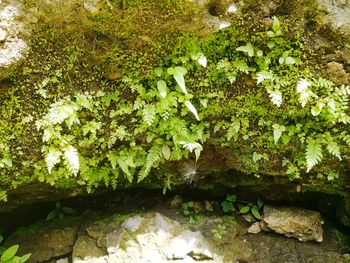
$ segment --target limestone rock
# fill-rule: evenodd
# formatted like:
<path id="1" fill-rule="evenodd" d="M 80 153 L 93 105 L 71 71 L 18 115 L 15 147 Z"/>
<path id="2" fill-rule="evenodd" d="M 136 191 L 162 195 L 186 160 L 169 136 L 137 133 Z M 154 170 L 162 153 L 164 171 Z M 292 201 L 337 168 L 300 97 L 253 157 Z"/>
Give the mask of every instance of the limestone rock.
<path id="1" fill-rule="evenodd" d="M 80 223 L 80 219 L 65 220 L 67 221 L 59 222 L 49 222 L 43 221 L 31 226 L 20 229 L 9 237 L 4 244 L 7 247 L 17 244 L 19 244 L 18 256 L 28 253 L 33 253 L 28 262 L 41 262 L 46 261 L 52 258 L 63 256 L 71 253 L 77 236 Z"/>
<path id="2" fill-rule="evenodd" d="M 314 241 L 323 242 L 323 231 L 321 223 L 321 216 L 319 212 L 309 210 L 300 208 L 292 207 L 278 207 L 267 205 L 264 208 L 264 216 L 263 220 L 266 224 L 266 227 L 270 230 L 277 233 L 282 234 L 288 237 L 294 237 L 303 242 L 316 240 Z"/>
<path id="3" fill-rule="evenodd" d="M 118 252 L 120 242 L 123 236 L 123 229 L 116 229 L 109 233 L 107 233 L 105 240 L 107 251 L 110 254 L 114 254 Z"/>
<path id="4" fill-rule="evenodd" d="M 213 259 L 213 254 L 207 242 L 201 233 L 197 231 L 196 232 L 185 230 L 182 232 L 172 240 L 168 249 L 167 256 L 168 259 L 184 259 L 188 255 L 192 254 L 194 258 L 198 260 L 209 259 Z"/>
<path id="5" fill-rule="evenodd" d="M 138 230 L 143 220 L 141 216 L 140 215 L 136 215 L 136 216 L 130 218 L 123 222 L 121 226 L 125 229 L 129 230 L 130 231 L 134 232 Z"/>
<path id="6" fill-rule="evenodd" d="M 256 222 L 254 223 L 249 227 L 247 231 L 248 231 L 248 233 L 256 234 L 261 232 L 261 228 L 259 222 Z"/>

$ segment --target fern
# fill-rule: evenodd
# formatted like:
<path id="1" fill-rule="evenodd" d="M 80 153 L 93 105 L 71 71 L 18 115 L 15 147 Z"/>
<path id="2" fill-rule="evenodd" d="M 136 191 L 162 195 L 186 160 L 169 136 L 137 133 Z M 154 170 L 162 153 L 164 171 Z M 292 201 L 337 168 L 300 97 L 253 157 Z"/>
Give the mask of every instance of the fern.
<path id="1" fill-rule="evenodd" d="M 62 153 L 61 151 L 54 148 L 50 148 L 45 156 L 45 160 L 46 166 L 48 170 L 49 174 L 50 174 L 54 166 L 60 162 Z"/>
<path id="2" fill-rule="evenodd" d="M 154 105 L 151 105 L 147 104 L 143 109 L 143 115 L 144 121 L 148 124 L 146 125 L 152 126 L 152 125 L 155 120 L 156 115 L 155 114 L 155 109 Z"/>
<path id="3" fill-rule="evenodd" d="M 336 157 L 340 160 L 342 160 L 341 156 L 340 149 L 337 143 L 333 141 L 333 139 L 329 136 L 326 141 L 326 148 L 328 152 L 332 155 Z"/>
<path id="4" fill-rule="evenodd" d="M 153 146 L 149 151 L 146 158 L 146 163 L 145 163 L 143 171 L 141 171 L 140 175 L 138 178 L 138 182 L 142 181 L 149 173 L 152 167 L 157 163 L 158 163 L 161 158 L 162 154 L 162 152 L 160 146 L 156 145 L 157 146 Z"/>
<path id="5" fill-rule="evenodd" d="M 321 161 L 323 157 L 322 152 L 322 145 L 317 142 L 316 140 L 310 139 L 308 141 L 307 139 L 306 156 L 307 168 L 307 172 L 309 172 L 312 168 L 313 167 Z"/>
<path id="6" fill-rule="evenodd" d="M 64 160 L 65 164 L 68 169 L 73 175 L 77 176 L 80 166 L 79 158 L 77 150 L 73 146 L 69 145 L 65 147 L 64 152 Z"/>
<path id="7" fill-rule="evenodd" d="M 238 133 L 240 129 L 240 123 L 237 119 L 235 122 L 231 123 L 228 129 L 226 136 L 228 141 L 230 141 L 233 137 L 235 141 L 237 138 Z"/>
<path id="8" fill-rule="evenodd" d="M 277 89 L 271 90 L 273 89 L 268 88 L 267 91 L 268 92 L 272 102 L 274 104 L 278 107 L 280 107 L 283 101 L 282 97 L 282 93 Z"/>

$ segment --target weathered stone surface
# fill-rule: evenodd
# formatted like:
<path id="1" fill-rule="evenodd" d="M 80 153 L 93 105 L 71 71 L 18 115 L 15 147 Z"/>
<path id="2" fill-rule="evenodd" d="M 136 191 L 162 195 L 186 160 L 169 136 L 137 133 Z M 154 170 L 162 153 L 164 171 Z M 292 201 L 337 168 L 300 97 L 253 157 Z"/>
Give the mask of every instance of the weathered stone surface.
<path id="1" fill-rule="evenodd" d="M 283 235 L 290 237 L 294 237 L 301 241 L 314 241 L 323 242 L 323 231 L 321 223 L 321 216 L 319 212 L 304 209 L 293 207 L 278 207 L 267 205 L 264 208 L 264 216 L 263 220 L 266 224 L 266 227 L 270 230 Z"/>
<path id="2" fill-rule="evenodd" d="M 123 229 L 116 229 L 109 233 L 108 232 L 105 239 L 106 243 L 107 252 L 110 254 L 114 254 L 118 252 L 120 243 L 123 237 Z"/>
<path id="3" fill-rule="evenodd" d="M 248 229 L 247 232 L 250 233 L 255 234 L 260 233 L 262 229 L 261 228 L 259 222 L 257 222 L 253 223 Z"/>
<path id="4" fill-rule="evenodd" d="M 138 230 L 143 220 L 141 216 L 139 215 L 137 215 L 128 219 L 122 223 L 121 227 L 130 231 L 134 232 Z"/>
<path id="5" fill-rule="evenodd" d="M 20 245 L 18 253 L 19 254 L 33 253 L 28 262 L 41 262 L 49 260 L 49 259 L 69 254 L 72 250 L 76 240 L 81 220 L 82 219 L 78 218 L 59 222 L 41 222 L 29 228 L 20 229 L 8 238 L 5 243 L 5 246 L 10 246 L 16 244 Z"/>

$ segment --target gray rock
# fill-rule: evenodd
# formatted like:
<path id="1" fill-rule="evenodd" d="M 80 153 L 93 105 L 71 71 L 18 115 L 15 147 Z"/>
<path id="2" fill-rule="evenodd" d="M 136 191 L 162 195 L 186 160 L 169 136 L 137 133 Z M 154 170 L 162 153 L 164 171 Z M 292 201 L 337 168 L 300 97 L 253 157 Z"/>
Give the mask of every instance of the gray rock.
<path id="1" fill-rule="evenodd" d="M 197 231 L 195 232 L 189 230 L 185 230 L 182 232 L 172 240 L 168 249 L 167 256 L 168 259 L 182 259 L 189 255 L 190 255 L 197 260 L 210 259 L 214 258 L 209 245 L 201 233 Z"/>
<path id="2" fill-rule="evenodd" d="M 282 234 L 288 237 L 294 237 L 303 242 L 310 241 L 323 242 L 323 231 L 321 223 L 321 216 L 319 212 L 309 210 L 300 208 L 292 207 L 277 207 L 266 205 L 264 208 L 264 216 L 263 220 L 266 224 L 266 226 L 269 230 L 277 233 Z"/>
<path id="3" fill-rule="evenodd" d="M 143 220 L 141 216 L 140 215 L 136 215 L 136 216 L 130 218 L 126 220 L 122 223 L 121 227 L 130 231 L 134 232 L 138 230 Z"/>
<path id="4" fill-rule="evenodd" d="M 116 229 L 109 233 L 107 233 L 105 240 L 107 251 L 109 254 L 113 254 L 117 253 L 119 249 L 119 245 L 123 237 L 123 229 Z"/>
<path id="5" fill-rule="evenodd" d="M 75 240 L 76 240 L 80 223 L 80 219 L 64 219 L 67 221 L 59 222 L 49 222 L 43 221 L 31 226 L 20 229 L 9 237 L 4 244 L 5 248 L 17 244 L 21 245 L 19 247 L 18 255 L 23 255 L 30 252 L 32 255 L 28 262 L 41 262 L 50 260 L 52 258 L 64 256 L 72 252 Z"/>
<path id="6" fill-rule="evenodd" d="M 69 263 L 69 258 L 63 258 L 58 260 L 57 259 L 56 263 Z"/>
<path id="7" fill-rule="evenodd" d="M 249 233 L 256 234 L 261 232 L 261 228 L 259 222 L 257 222 L 253 223 L 248 229 L 247 232 Z"/>

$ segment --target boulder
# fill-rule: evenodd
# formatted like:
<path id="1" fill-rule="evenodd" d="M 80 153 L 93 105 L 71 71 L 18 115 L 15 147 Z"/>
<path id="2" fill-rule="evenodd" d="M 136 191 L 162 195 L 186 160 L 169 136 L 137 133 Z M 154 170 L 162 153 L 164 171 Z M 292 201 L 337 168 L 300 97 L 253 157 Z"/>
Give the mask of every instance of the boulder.
<path id="1" fill-rule="evenodd" d="M 263 220 L 265 224 L 263 230 L 268 229 L 271 231 L 284 235 L 288 237 L 294 237 L 303 242 L 310 241 L 323 242 L 323 231 L 322 226 L 321 217 L 320 213 L 315 211 L 294 207 L 279 207 L 267 205 L 264 208 L 264 216 Z"/>

